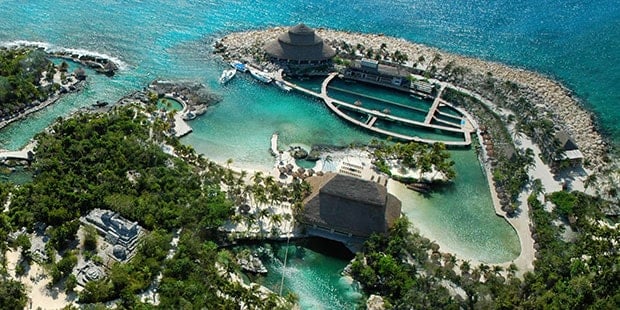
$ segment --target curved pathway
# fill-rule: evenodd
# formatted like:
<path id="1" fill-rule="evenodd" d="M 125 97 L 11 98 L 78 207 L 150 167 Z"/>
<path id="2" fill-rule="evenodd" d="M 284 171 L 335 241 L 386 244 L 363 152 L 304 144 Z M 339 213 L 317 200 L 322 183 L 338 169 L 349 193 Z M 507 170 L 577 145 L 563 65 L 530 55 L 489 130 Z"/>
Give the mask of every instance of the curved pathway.
<path id="1" fill-rule="evenodd" d="M 303 93 L 322 99 L 329 108 L 340 117 L 354 124 L 367 129 L 387 136 L 391 136 L 406 141 L 412 141 L 431 144 L 438 142 L 451 146 L 467 146 L 471 144 L 471 137 L 472 127 L 466 126 L 462 129 L 415 121 L 390 115 L 376 110 L 371 110 L 348 103 L 329 97 L 327 93 L 327 87 L 331 80 L 338 75 L 337 71 L 332 73 L 322 82 L 321 93 L 314 92 L 282 79 L 280 71 L 274 78 Z M 386 119 L 414 126 L 426 128 L 431 128 L 450 132 L 463 134 L 465 141 L 441 141 L 421 138 L 416 136 L 410 136 L 393 132 L 373 126 L 378 119 Z M 351 117 L 336 107 L 336 105 L 345 107 L 348 109 L 360 112 L 369 115 L 369 120 L 364 123 Z"/>

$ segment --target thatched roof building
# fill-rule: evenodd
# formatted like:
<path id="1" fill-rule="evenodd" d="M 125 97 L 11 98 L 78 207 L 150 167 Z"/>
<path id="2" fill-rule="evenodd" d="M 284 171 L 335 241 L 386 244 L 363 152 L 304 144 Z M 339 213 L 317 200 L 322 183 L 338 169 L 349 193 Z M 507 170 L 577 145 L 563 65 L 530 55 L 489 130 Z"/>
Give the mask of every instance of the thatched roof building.
<path id="1" fill-rule="evenodd" d="M 281 35 L 275 40 L 267 43 L 264 48 L 265 52 L 274 60 L 281 62 L 283 61 L 301 64 L 319 64 L 329 62 L 336 54 L 334 50 L 328 45 L 324 43 L 322 38 L 315 34 L 313 29 L 302 23 L 291 28 L 285 33 Z"/>
<path id="2" fill-rule="evenodd" d="M 401 202 L 394 196 L 388 193 L 385 187 L 377 183 L 345 175 L 332 173 L 327 173 L 322 176 L 314 176 L 306 179 L 314 189 L 311 195 L 305 199 L 301 222 L 311 227 L 323 229 L 338 233 L 362 237 L 366 237 L 374 233 L 386 233 L 388 229 L 400 215 L 401 209 Z"/>
<path id="3" fill-rule="evenodd" d="M 569 134 L 565 131 L 560 131 L 556 133 L 555 138 L 559 145 L 560 150 L 562 151 L 559 157 L 554 158 L 554 161 L 559 162 L 567 161 L 571 166 L 575 166 L 580 165 L 584 157 L 576 144 Z"/>

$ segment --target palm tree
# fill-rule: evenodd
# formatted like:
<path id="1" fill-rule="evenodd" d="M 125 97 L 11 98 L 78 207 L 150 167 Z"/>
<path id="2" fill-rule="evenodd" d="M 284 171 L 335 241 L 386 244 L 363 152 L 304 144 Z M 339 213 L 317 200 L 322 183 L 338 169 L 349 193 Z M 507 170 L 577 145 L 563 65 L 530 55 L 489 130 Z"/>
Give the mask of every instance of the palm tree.
<path id="1" fill-rule="evenodd" d="M 499 265 L 497 265 L 493 266 L 493 269 L 492 269 L 495 274 L 499 276 L 502 271 L 504 271 L 503 267 Z"/>
<path id="2" fill-rule="evenodd" d="M 424 62 L 425 60 L 425 59 L 424 55 L 422 55 L 418 57 L 418 61 L 420 64 Z"/>
<path id="3" fill-rule="evenodd" d="M 536 165 L 535 160 L 535 154 L 533 150 L 530 148 L 526 148 L 524 156 L 525 156 L 524 160 L 525 162 L 525 166 L 528 170 Z"/>
<path id="4" fill-rule="evenodd" d="M 256 171 L 252 177 L 252 179 L 255 185 L 258 185 L 262 183 L 263 181 L 263 173 L 260 171 Z"/>
<path id="5" fill-rule="evenodd" d="M 434 65 L 442 60 L 442 57 L 440 53 L 435 53 L 433 56 L 433 57 L 429 63 L 429 66 L 434 66 Z"/>
<path id="6" fill-rule="evenodd" d="M 513 263 L 512 263 L 508 266 L 507 270 L 509 278 L 510 277 L 514 277 L 517 271 L 518 271 L 518 267 Z"/>
<path id="7" fill-rule="evenodd" d="M 597 175 L 593 173 L 589 175 L 588 175 L 584 181 L 584 188 L 586 189 L 590 187 L 591 185 L 596 183 L 597 181 Z"/>
<path id="8" fill-rule="evenodd" d="M 463 261 L 461 264 L 460 269 L 462 274 L 469 274 L 469 273 L 471 269 L 470 263 L 467 261 Z"/>
<path id="9" fill-rule="evenodd" d="M 239 175 L 237 182 L 239 185 L 244 184 L 244 179 L 247 177 L 248 173 L 247 171 L 243 170 L 242 170 Z"/>
<path id="10" fill-rule="evenodd" d="M 232 158 L 228 158 L 226 161 L 227 168 L 230 169 L 230 165 L 233 163 L 233 159 Z"/>
<path id="11" fill-rule="evenodd" d="M 265 190 L 265 188 L 261 186 L 254 186 L 253 189 L 253 194 L 255 202 L 257 205 L 257 206 L 266 204 L 268 201 L 267 196 Z"/>
<path id="12" fill-rule="evenodd" d="M 275 225 L 279 225 L 281 224 L 283 220 L 283 216 L 281 214 L 275 213 L 276 214 L 272 214 L 270 218 L 270 223 L 272 226 Z"/>
<path id="13" fill-rule="evenodd" d="M 539 179 L 535 179 L 532 184 L 532 194 L 536 195 L 537 196 L 544 192 L 545 190 L 541 180 Z"/>

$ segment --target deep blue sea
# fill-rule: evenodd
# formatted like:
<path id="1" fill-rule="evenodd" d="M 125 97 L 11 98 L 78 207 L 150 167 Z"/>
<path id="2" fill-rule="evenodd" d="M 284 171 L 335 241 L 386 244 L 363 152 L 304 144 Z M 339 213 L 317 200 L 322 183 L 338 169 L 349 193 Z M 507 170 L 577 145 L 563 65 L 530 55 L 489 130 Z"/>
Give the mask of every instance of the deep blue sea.
<path id="1" fill-rule="evenodd" d="M 451 1 L 413 0 L 379 1 L 375 0 L 253 1 L 232 0 L 228 1 L 8 1 L 0 0 L 0 45 L 20 41 L 38 42 L 52 49 L 75 49 L 107 55 L 121 63 L 122 70 L 112 79 L 92 74 L 86 88 L 80 93 L 68 96 L 55 105 L 0 131 L 0 149 L 17 149 L 56 118 L 100 100 L 114 101 L 130 91 L 141 88 L 156 78 L 196 80 L 202 82 L 225 99 L 191 124 L 195 132 L 182 140 L 214 160 L 233 158 L 238 166 L 270 166 L 272 160 L 266 151 L 271 132 L 280 131 L 283 145 L 291 143 L 324 143 L 346 145 L 353 142 L 367 142 L 371 137 L 337 119 L 317 102 L 301 96 L 284 95 L 275 88 L 257 84 L 247 78 L 237 78 L 225 87 L 218 86 L 217 79 L 224 66 L 211 56 L 212 39 L 232 31 L 304 23 L 314 27 L 325 27 L 359 32 L 380 33 L 434 46 L 452 52 L 479 57 L 537 71 L 562 81 L 595 113 L 602 127 L 616 146 L 620 145 L 620 64 L 620 0 L 578 1 L 573 0 L 507 1 L 455 0 Z M 439 242 L 483 261 L 495 262 L 513 258 L 519 248 L 513 231 L 492 213 L 488 191 L 471 152 L 455 152 L 460 164 L 457 169 L 467 180 L 460 179 L 452 191 L 442 196 L 424 200 L 418 196 L 420 209 L 411 209 L 411 217 L 428 227 L 421 232 L 432 234 L 441 226 L 445 237 Z M 314 270 L 310 272 L 321 286 L 302 290 L 300 298 L 305 308 L 332 308 L 334 304 L 320 303 L 322 294 L 329 290 L 329 296 L 343 296 L 339 308 L 351 301 L 347 290 L 337 283 L 330 287 L 319 279 L 324 276 Z M 300 287 L 294 281 L 308 278 L 290 277 L 290 287 Z M 467 223 L 486 222 L 473 230 L 468 228 Z M 474 191 L 481 194 L 466 195 Z"/>

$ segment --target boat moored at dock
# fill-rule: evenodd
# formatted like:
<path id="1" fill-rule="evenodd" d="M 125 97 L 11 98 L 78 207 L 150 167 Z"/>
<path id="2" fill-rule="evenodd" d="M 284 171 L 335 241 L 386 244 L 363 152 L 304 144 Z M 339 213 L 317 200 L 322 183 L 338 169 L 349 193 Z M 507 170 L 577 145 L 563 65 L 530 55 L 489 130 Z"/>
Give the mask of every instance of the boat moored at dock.
<path id="1" fill-rule="evenodd" d="M 269 73 L 261 71 L 257 69 L 252 67 L 248 67 L 248 70 L 253 77 L 260 81 L 264 83 L 271 83 L 272 79 L 272 78 L 269 74 Z"/>
<path id="2" fill-rule="evenodd" d="M 290 92 L 292 89 L 293 88 L 289 86 L 284 82 L 280 80 L 275 80 L 274 83 L 281 89 L 286 92 Z"/>
<path id="3" fill-rule="evenodd" d="M 220 84 L 225 84 L 232 79 L 235 75 L 237 70 L 235 69 L 227 69 L 222 72 L 222 74 L 219 79 Z"/>
<path id="4" fill-rule="evenodd" d="M 248 70 L 248 69 L 245 64 L 235 60 L 236 61 L 232 61 L 230 64 L 234 69 L 243 73 L 247 72 Z"/>

